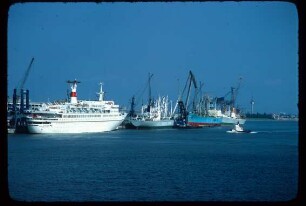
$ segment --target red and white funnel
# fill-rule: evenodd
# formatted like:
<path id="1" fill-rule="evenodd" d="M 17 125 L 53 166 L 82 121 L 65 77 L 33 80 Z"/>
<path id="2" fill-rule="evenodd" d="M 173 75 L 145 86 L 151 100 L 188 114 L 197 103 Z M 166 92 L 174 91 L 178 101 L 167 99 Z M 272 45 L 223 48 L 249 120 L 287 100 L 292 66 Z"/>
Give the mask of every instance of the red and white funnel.
<path id="1" fill-rule="evenodd" d="M 68 80 L 67 83 L 70 83 L 71 87 L 70 99 L 70 103 L 76 104 L 77 102 L 77 93 L 76 91 L 77 87 L 77 83 L 80 83 L 80 81 L 77 81 L 76 79 L 72 81 L 70 80 Z"/>

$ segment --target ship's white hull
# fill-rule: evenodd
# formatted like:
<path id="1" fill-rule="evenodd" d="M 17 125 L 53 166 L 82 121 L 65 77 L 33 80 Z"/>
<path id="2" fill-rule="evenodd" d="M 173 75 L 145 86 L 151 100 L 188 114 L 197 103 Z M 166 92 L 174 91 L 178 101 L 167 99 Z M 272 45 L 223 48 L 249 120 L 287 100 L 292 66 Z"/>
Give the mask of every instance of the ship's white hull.
<path id="1" fill-rule="evenodd" d="M 153 128 L 168 127 L 172 127 L 174 124 L 174 120 L 167 119 L 167 120 L 148 121 L 142 120 L 130 120 L 131 124 L 136 127 L 139 128 Z"/>
<path id="2" fill-rule="evenodd" d="M 35 124 L 35 121 L 31 124 L 27 125 L 29 133 L 35 133 L 33 134 L 44 133 L 94 133 L 105 132 L 109 131 L 116 130 L 122 122 L 123 122 L 124 118 L 121 118 L 116 120 L 96 121 L 52 121 L 51 120 L 49 124 Z"/>
<path id="3" fill-rule="evenodd" d="M 239 124 L 243 125 L 244 124 L 246 120 L 241 118 L 237 118 L 227 117 L 224 116 L 223 115 L 221 124 L 226 125 L 230 125 L 237 124 L 239 121 Z"/>
<path id="4" fill-rule="evenodd" d="M 94 133 L 110 131 L 117 129 L 126 117 L 127 113 L 120 112 L 119 107 L 114 101 L 108 101 L 104 100 L 104 93 L 102 89 L 102 82 L 100 85 L 99 100 L 95 101 L 78 100 L 76 91 L 78 80 L 70 81 L 70 80 L 66 82 L 71 84 L 70 102 L 66 102 L 58 101 L 51 103 L 42 104 L 37 110 L 33 110 L 30 114 L 26 116 L 27 128 L 29 133 Z"/>
<path id="5" fill-rule="evenodd" d="M 15 128 L 9 128 L 7 129 L 8 133 L 9 134 L 14 134 L 15 132 Z"/>

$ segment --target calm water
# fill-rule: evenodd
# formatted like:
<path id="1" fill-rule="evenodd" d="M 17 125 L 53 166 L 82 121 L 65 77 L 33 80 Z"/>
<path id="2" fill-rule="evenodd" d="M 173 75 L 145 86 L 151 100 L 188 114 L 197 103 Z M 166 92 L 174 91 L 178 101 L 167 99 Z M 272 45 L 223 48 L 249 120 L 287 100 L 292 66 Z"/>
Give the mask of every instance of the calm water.
<path id="1" fill-rule="evenodd" d="M 230 134 L 225 132 L 229 127 L 208 128 L 188 130 L 167 129 L 161 130 L 121 130 L 105 133 L 94 134 L 58 135 L 29 135 L 21 134 L 8 136 L 8 160 L 9 190 L 11 197 L 17 200 L 34 201 L 283 201 L 293 199 L 297 195 L 298 172 L 298 122 L 268 121 L 247 121 L 244 128 L 258 131 L 258 134 Z"/>

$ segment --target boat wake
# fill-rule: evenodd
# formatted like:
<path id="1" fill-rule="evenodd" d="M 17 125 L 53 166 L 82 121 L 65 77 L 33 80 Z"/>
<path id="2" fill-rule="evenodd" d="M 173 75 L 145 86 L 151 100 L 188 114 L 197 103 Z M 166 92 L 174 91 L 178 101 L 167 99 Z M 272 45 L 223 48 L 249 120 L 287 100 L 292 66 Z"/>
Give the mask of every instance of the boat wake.
<path id="1" fill-rule="evenodd" d="M 229 130 L 225 132 L 229 133 L 242 134 L 255 134 L 259 132 L 257 131 L 243 130 L 243 131 Z"/>

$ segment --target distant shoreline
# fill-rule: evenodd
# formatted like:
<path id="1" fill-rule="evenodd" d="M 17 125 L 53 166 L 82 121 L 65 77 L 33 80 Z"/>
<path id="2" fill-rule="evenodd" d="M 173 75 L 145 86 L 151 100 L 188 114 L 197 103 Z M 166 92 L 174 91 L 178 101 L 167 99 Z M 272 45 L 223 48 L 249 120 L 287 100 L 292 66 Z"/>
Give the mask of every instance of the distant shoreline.
<path id="1" fill-rule="evenodd" d="M 299 121 L 299 119 L 281 119 L 277 120 L 279 119 L 264 118 L 246 118 L 247 121 Z"/>

